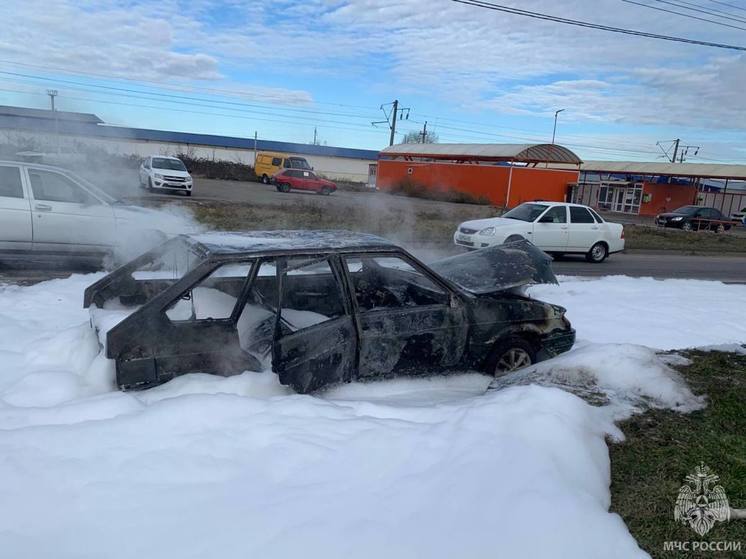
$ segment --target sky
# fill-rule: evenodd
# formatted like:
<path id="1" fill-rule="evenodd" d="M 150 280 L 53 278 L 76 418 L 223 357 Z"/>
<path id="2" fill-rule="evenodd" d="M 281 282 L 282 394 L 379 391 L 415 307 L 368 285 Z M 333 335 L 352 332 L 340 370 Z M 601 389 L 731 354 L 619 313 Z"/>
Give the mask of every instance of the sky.
<path id="1" fill-rule="evenodd" d="M 551 141 L 555 110 L 559 110 L 556 141 L 576 151 L 584 159 L 666 161 L 658 140 L 667 149 L 675 137 L 688 146 L 689 162 L 746 162 L 746 53 L 612 33 L 527 18 L 445 0 L 3 0 L 4 12 L 11 15 L 0 36 L 0 104 L 48 108 L 47 89 L 57 89 L 56 104 L 60 110 L 92 112 L 113 125 L 248 137 L 299 142 L 317 141 L 335 146 L 380 149 L 389 144 L 389 129 L 384 112 L 395 98 L 408 110 L 397 128 L 397 143 L 405 133 L 427 126 L 442 142 L 519 143 Z M 600 24 L 746 47 L 746 1 L 736 0 L 572 0 L 498 0 L 508 6 Z"/>

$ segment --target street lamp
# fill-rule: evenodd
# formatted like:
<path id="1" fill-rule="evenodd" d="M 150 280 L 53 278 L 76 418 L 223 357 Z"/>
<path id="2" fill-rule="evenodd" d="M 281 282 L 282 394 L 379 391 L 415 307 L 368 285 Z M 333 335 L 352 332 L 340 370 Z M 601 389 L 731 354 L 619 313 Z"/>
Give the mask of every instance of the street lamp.
<path id="1" fill-rule="evenodd" d="M 563 108 L 556 111 L 555 110 L 554 119 L 554 125 L 551 144 L 552 143 L 553 145 L 555 143 L 555 139 L 557 122 L 558 114 L 561 112 L 567 110 Z"/>

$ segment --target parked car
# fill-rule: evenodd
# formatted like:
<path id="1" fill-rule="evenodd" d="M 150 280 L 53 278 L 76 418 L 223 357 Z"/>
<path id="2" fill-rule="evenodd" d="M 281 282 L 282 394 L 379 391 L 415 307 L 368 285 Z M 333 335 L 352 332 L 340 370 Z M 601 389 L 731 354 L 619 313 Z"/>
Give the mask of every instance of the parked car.
<path id="1" fill-rule="evenodd" d="M 269 184 L 271 177 L 279 172 L 283 169 L 298 169 L 310 171 L 313 169 L 305 158 L 298 156 L 292 156 L 280 153 L 259 152 L 255 162 L 255 173 L 258 179 L 265 184 Z"/>
<path id="2" fill-rule="evenodd" d="M 402 374 L 416 374 L 477 368 L 497 376 L 571 349 L 576 335 L 561 307 L 529 298 L 520 287 L 532 283 L 557 283 L 548 256 L 526 241 L 457 256 L 426 266 L 398 246 L 376 236 L 340 231 L 272 231 L 244 233 L 213 233 L 176 237 L 102 278 L 85 290 L 84 306 L 90 309 L 92 326 L 99 329 L 112 323 L 111 312 L 119 322 L 106 333 L 105 355 L 116 362 L 116 381 L 121 389 L 141 389 L 161 384 L 179 375 L 196 372 L 229 375 L 272 368 L 282 383 L 304 393 L 336 383 Z M 121 311 L 131 312 L 121 321 Z"/>
<path id="3" fill-rule="evenodd" d="M 715 208 L 690 205 L 681 207 L 671 212 L 664 213 L 656 215 L 655 222 L 658 226 L 678 228 L 686 231 L 699 230 L 711 230 L 721 233 L 730 229 L 732 224 L 730 220 Z"/>
<path id="4" fill-rule="evenodd" d="M 24 162 L 0 161 L 0 261 L 27 261 L 31 258 L 45 260 L 82 260 L 100 264 L 102 259 L 115 253 L 127 259 L 165 240 L 167 233 L 154 227 L 153 210 L 124 205 L 86 180 L 61 168 Z M 131 246 L 136 251 L 133 255 L 127 250 Z"/>
<path id="5" fill-rule="evenodd" d="M 460 224 L 454 234 L 454 244 L 472 249 L 479 249 L 517 240 L 527 239 L 544 251 L 558 255 L 566 253 L 584 254 L 589 261 L 600 263 L 610 254 L 622 251 L 625 243 L 623 225 L 607 222 L 591 208 L 583 205 L 552 202 L 533 202 L 521 204 L 499 217 L 468 221 Z"/>
<path id="6" fill-rule="evenodd" d="M 734 221 L 741 223 L 745 226 L 746 226 L 746 207 L 744 207 L 738 212 L 733 212 L 731 215 L 731 219 Z"/>
<path id="7" fill-rule="evenodd" d="M 276 174 L 272 177 L 271 181 L 279 192 L 289 192 L 293 189 L 299 190 L 310 191 L 325 195 L 329 195 L 338 189 L 335 183 L 326 179 L 319 177 L 313 172 L 308 170 L 292 169 L 286 169 Z"/>
<path id="8" fill-rule="evenodd" d="M 150 191 L 159 190 L 165 190 L 182 192 L 187 196 L 191 196 L 193 184 L 193 180 L 182 161 L 176 157 L 160 156 L 149 156 L 142 163 L 139 170 L 140 186 L 146 188 Z"/>

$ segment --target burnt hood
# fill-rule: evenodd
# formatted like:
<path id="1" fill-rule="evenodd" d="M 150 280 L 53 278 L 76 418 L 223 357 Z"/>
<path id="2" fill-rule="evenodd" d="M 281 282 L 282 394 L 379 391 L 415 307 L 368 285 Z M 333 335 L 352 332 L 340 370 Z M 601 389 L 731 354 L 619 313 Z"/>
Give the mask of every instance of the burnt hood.
<path id="1" fill-rule="evenodd" d="M 544 283 L 558 283 L 551 267 L 552 258 L 528 241 L 523 240 L 482 249 L 443 259 L 430 264 L 431 269 L 446 279 L 475 295 L 487 294 L 526 285 Z"/>

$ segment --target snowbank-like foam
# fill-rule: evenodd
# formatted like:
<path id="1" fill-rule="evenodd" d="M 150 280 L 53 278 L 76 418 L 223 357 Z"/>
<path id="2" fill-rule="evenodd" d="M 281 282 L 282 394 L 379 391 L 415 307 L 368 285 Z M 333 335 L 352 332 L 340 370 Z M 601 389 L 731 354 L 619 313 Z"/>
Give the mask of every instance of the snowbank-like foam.
<path id="1" fill-rule="evenodd" d="M 103 357 L 82 302 L 82 291 L 100 275 L 88 275 L 26 287 L 0 286 L 0 457 L 0 527 L 0 548 L 8 555 L 58 558 L 90 556 L 267 557 L 484 557 L 505 556 L 644 557 L 618 515 L 609 513 L 609 462 L 605 436 L 622 437 L 613 422 L 646 405 L 688 411 L 702 405 L 671 367 L 683 359 L 649 349 L 746 342 L 741 306 L 746 287 L 711 283 L 608 278 L 532 288 L 533 295 L 565 305 L 581 340 L 573 351 L 500 380 L 501 390 L 485 391 L 490 379 L 478 373 L 341 385 L 316 396 L 294 395 L 270 373 L 245 373 L 229 378 L 191 374 L 139 394 L 114 391 L 112 363 Z M 105 329 L 120 318 L 111 314 L 97 318 Z M 685 312 L 669 303 L 689 297 Z M 594 407 L 569 392 L 600 400 Z M 697 332 L 687 326 L 691 321 L 709 326 Z"/>

